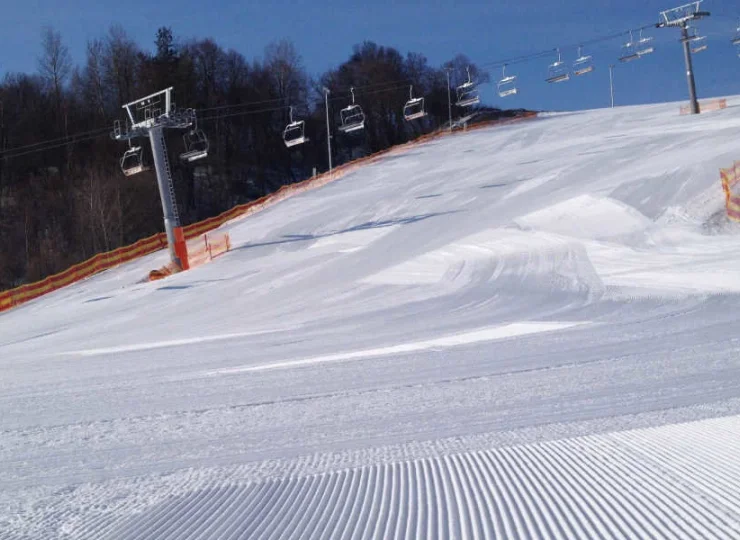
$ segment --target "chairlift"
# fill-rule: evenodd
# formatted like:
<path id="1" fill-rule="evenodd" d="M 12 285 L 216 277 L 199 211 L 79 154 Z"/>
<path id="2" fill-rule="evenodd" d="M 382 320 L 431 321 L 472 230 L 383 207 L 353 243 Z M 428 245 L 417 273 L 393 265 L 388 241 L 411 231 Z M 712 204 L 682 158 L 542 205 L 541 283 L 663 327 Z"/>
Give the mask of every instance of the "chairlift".
<path id="1" fill-rule="evenodd" d="M 132 146 L 129 139 L 129 149 L 125 151 L 120 161 L 120 165 L 123 173 L 127 176 L 131 176 L 142 172 L 149 169 L 143 165 L 143 148 L 140 146 Z"/>
<path id="2" fill-rule="evenodd" d="M 477 114 L 476 112 L 471 112 L 473 113 L 467 115 L 463 117 L 458 118 L 452 121 L 451 126 L 452 129 L 458 129 L 462 127 L 465 130 L 468 124 Z"/>
<path id="3" fill-rule="evenodd" d="M 195 111 L 191 109 L 190 114 L 192 121 L 192 129 L 184 134 L 183 139 L 185 150 L 180 156 L 183 161 L 192 162 L 204 158 L 208 155 L 209 146 L 209 142 L 203 130 L 197 127 L 197 117 Z"/>
<path id="4" fill-rule="evenodd" d="M 403 112 L 405 120 L 410 121 L 421 118 L 427 115 L 425 108 L 423 97 L 415 98 L 413 96 L 413 87 L 411 84 L 409 92 L 409 99 L 404 106 Z"/>
<path id="5" fill-rule="evenodd" d="M 517 77 L 512 75 L 506 76 L 505 70 L 507 65 L 503 65 L 502 70 L 502 79 L 498 83 L 498 93 L 501 98 L 518 94 L 518 89 L 516 83 Z"/>
<path id="6" fill-rule="evenodd" d="M 583 47 L 581 46 L 578 51 L 578 57 L 573 65 L 573 71 L 576 76 L 581 76 L 589 73 L 594 71 L 595 67 L 593 61 L 592 56 L 588 55 L 583 55 L 582 52 Z"/>
<path id="7" fill-rule="evenodd" d="M 546 80 L 549 83 L 558 83 L 567 81 L 570 79 L 570 75 L 568 67 L 562 60 L 559 48 L 557 51 L 558 56 L 558 60 L 548 66 L 548 76 Z"/>
<path id="8" fill-rule="evenodd" d="M 698 36 L 696 40 L 692 40 L 693 44 L 691 47 L 691 52 L 695 54 L 707 50 L 708 46 L 706 42 L 706 36 Z"/>
<path id="9" fill-rule="evenodd" d="M 468 80 L 464 83 L 456 88 L 457 99 L 456 106 L 463 107 L 474 105 L 480 102 L 479 92 L 476 83 L 472 82 L 469 67 L 467 69 Z"/>
<path id="10" fill-rule="evenodd" d="M 289 111 L 289 117 L 290 121 L 283 131 L 283 138 L 285 145 L 289 148 L 307 142 L 308 138 L 305 135 L 305 125 L 304 121 L 294 121 L 292 113 L 294 107 L 290 106 Z"/>
<path id="11" fill-rule="evenodd" d="M 207 157 L 209 148 L 209 142 L 203 130 L 196 128 L 186 133 L 183 138 L 186 151 L 180 155 L 181 159 L 188 162 L 192 162 Z"/>
<path id="12" fill-rule="evenodd" d="M 344 133 L 348 133 L 363 129 L 364 129 L 365 115 L 360 106 L 355 103 L 354 89 L 351 87 L 352 103 L 340 111 L 340 117 L 341 123 L 338 129 Z"/>
<path id="13" fill-rule="evenodd" d="M 691 44 L 690 46 L 691 52 L 696 54 L 705 50 L 709 47 L 706 42 L 706 36 L 702 36 L 698 35 L 696 30 L 694 30 L 691 35 L 688 36 L 687 41 Z"/>
<path id="14" fill-rule="evenodd" d="M 732 40 L 732 44 L 740 47 L 740 26 L 738 26 L 737 30 L 736 28 L 736 33 L 733 39 Z M 739 49 L 739 53 L 740 55 L 740 51 Z"/>
<path id="15" fill-rule="evenodd" d="M 653 36 L 643 36 L 643 31 L 641 28 L 639 40 L 637 41 L 636 52 L 639 57 L 649 54 L 653 53 L 655 49 L 651 44 L 653 40 Z"/>
<path id="16" fill-rule="evenodd" d="M 632 31 L 630 31 L 630 37 L 629 41 L 622 46 L 623 52 L 622 56 L 619 58 L 620 62 L 630 62 L 639 59 L 641 56 L 638 51 L 638 44 L 634 41 Z"/>

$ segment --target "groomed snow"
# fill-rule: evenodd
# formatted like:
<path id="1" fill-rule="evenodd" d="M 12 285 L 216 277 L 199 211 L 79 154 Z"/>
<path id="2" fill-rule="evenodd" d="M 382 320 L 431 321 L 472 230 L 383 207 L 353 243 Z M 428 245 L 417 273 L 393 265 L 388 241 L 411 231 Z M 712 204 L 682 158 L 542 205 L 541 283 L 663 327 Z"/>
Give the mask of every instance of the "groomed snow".
<path id="1" fill-rule="evenodd" d="M 740 99 L 730 98 L 728 109 L 695 117 L 678 116 L 678 103 L 559 115 L 442 138 L 387 157 L 321 189 L 297 196 L 230 226 L 233 251 L 206 266 L 153 283 L 141 281 L 167 257 L 161 252 L 55 293 L 0 316 L 0 539 L 43 538 L 247 538 L 738 537 L 740 528 L 740 368 L 740 229 L 725 220 L 718 170 L 739 159 Z"/>

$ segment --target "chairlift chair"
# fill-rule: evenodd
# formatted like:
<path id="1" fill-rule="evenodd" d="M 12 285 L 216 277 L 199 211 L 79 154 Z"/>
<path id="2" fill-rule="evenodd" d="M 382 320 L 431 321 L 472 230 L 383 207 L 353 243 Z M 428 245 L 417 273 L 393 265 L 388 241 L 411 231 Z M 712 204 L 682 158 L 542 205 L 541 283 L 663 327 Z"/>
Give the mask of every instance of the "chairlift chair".
<path id="1" fill-rule="evenodd" d="M 695 29 L 692 34 L 687 38 L 690 43 L 691 52 L 696 54 L 705 50 L 709 47 L 706 42 L 706 36 L 701 36 L 697 34 Z"/>
<path id="2" fill-rule="evenodd" d="M 737 30 L 736 28 L 736 33 L 732 40 L 732 44 L 740 47 L 740 26 L 738 26 Z"/>
<path id="3" fill-rule="evenodd" d="M 404 106 L 403 112 L 405 120 L 410 121 L 421 118 L 427 115 L 425 108 L 424 99 L 423 97 L 415 98 L 413 96 L 413 87 L 411 84 L 409 92 L 409 99 Z"/>
<path id="4" fill-rule="evenodd" d="M 359 105 L 355 104 L 354 89 L 351 87 L 352 103 L 340 111 L 340 125 L 338 129 L 344 133 L 348 133 L 364 129 L 365 116 L 364 113 Z"/>
<path id="5" fill-rule="evenodd" d="M 518 94 L 518 89 L 516 83 L 517 77 L 511 75 L 507 76 L 505 71 L 506 65 L 502 66 L 502 79 L 498 83 L 497 87 L 498 89 L 498 93 L 501 98 Z"/>
<path id="6" fill-rule="evenodd" d="M 291 106 L 289 110 L 289 115 L 290 121 L 283 131 L 283 138 L 285 145 L 289 148 L 306 142 L 309 140 L 305 135 L 305 125 L 304 121 L 294 121 L 292 114 L 293 107 Z"/>
<path id="7" fill-rule="evenodd" d="M 653 53 L 655 49 L 652 45 L 653 37 L 651 36 L 643 36 L 643 30 L 640 30 L 640 36 L 637 42 L 636 48 L 636 52 L 639 57 L 649 54 Z"/>
<path id="8" fill-rule="evenodd" d="M 573 71 L 576 76 L 581 76 L 589 73 L 594 71 L 595 67 L 593 61 L 592 56 L 582 54 L 582 47 L 579 47 L 578 57 L 573 65 Z"/>
<path id="9" fill-rule="evenodd" d="M 706 36 L 701 36 L 694 40 L 693 39 L 693 44 L 691 47 L 691 52 L 695 54 L 707 50 L 708 46 L 706 42 Z"/>
<path id="10" fill-rule="evenodd" d="M 192 162 L 204 158 L 208 155 L 209 143 L 204 132 L 200 129 L 196 128 L 184 134 L 183 138 L 186 151 L 179 156 L 183 161 Z"/>
<path id="11" fill-rule="evenodd" d="M 468 80 L 464 83 L 456 88 L 456 92 L 457 98 L 456 105 L 460 107 L 472 106 L 480 102 L 479 92 L 476 83 L 472 82 L 469 67 L 467 69 Z"/>
<path id="12" fill-rule="evenodd" d="M 149 169 L 143 165 L 143 148 L 140 146 L 132 146 L 129 140 L 129 149 L 125 151 L 120 161 L 120 165 L 123 173 L 127 176 L 131 176 L 142 172 Z"/>
<path id="13" fill-rule="evenodd" d="M 568 67 L 562 60 L 560 52 L 558 48 L 557 52 L 558 56 L 558 60 L 548 66 L 548 76 L 546 80 L 549 83 L 559 83 L 567 81 L 570 79 L 570 75 Z"/>
<path id="14" fill-rule="evenodd" d="M 467 129 L 467 125 L 477 114 L 476 112 L 472 112 L 472 113 L 465 116 L 453 120 L 451 126 L 454 129 L 462 127 L 463 129 Z"/>
<path id="15" fill-rule="evenodd" d="M 638 59 L 642 56 L 638 52 L 638 47 L 636 43 L 633 38 L 632 31 L 630 31 L 630 37 L 629 41 L 622 46 L 624 52 L 623 53 L 619 60 L 624 63 L 633 61 Z"/>

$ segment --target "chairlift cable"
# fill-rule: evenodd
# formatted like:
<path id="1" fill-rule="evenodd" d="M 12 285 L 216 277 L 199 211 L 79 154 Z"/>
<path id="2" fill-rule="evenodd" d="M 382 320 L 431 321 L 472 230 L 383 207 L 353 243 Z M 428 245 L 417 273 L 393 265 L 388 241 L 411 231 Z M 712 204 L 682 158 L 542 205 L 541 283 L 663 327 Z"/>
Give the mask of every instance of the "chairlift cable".
<path id="1" fill-rule="evenodd" d="M 109 127 L 105 127 L 21 146 L 7 149 L 0 151 L 0 158 L 8 159 L 54 149 L 78 142 L 84 142 L 101 137 L 109 131 Z M 528 54 L 479 64 L 480 68 L 493 67 L 501 67 L 505 65 L 514 65 L 546 57 L 557 51 L 556 47 Z M 360 90 L 384 87 L 388 87 L 369 92 L 362 92 L 362 95 L 371 95 L 388 91 L 398 90 L 406 86 L 411 79 L 388 81 L 355 87 L 355 90 Z M 285 97 L 197 109 L 197 113 L 240 108 L 269 103 L 285 101 Z M 598 37 L 575 44 L 560 47 L 560 50 L 587 46 L 617 39 L 628 34 L 630 30 Z M 198 118 L 203 121 L 276 111 L 288 109 L 288 105 L 221 115 L 214 115 Z M 731 20 L 737 20 L 739 16 L 715 12 L 712 17 Z M 631 29 L 632 32 L 655 28 L 655 23 Z M 347 100 L 348 95 L 334 95 L 329 101 Z M 718 36 L 720 32 L 706 32 L 704 36 Z"/>
<path id="2" fill-rule="evenodd" d="M 282 106 L 266 108 L 255 110 L 237 112 L 226 114 L 211 115 L 203 117 L 198 117 L 198 121 L 207 121 L 257 114 L 280 111 L 289 109 L 290 106 L 286 105 Z M 398 90 L 408 87 L 405 83 L 403 86 L 398 86 L 386 88 L 369 92 L 364 92 L 360 94 L 355 93 L 357 97 L 371 95 Z M 351 95 L 343 95 L 330 98 L 329 101 L 346 101 Z M 198 109 L 197 112 L 203 111 L 208 109 Z"/>
<path id="3" fill-rule="evenodd" d="M 206 121 L 215 120 L 240 116 L 245 116 L 255 114 L 285 110 L 289 108 L 289 106 L 282 106 L 278 107 L 267 108 L 256 110 L 244 111 L 227 114 L 223 114 L 214 115 L 203 117 L 199 117 L 197 121 Z"/>
<path id="4" fill-rule="evenodd" d="M 1 157 L 7 154 L 40 146 L 59 142 L 62 145 L 75 142 L 77 141 L 77 137 L 84 137 L 88 135 L 99 134 L 101 135 L 110 131 L 110 127 L 106 127 L 86 132 L 77 133 L 66 136 L 21 146 L 6 149 L 0 152 L 0 157 Z"/>
<path id="5" fill-rule="evenodd" d="M 355 96 L 358 97 L 372 95 L 399 90 L 402 89 L 407 88 L 409 83 L 408 82 L 401 85 L 397 85 L 392 87 L 385 88 L 369 92 L 360 92 L 362 93 L 355 92 Z M 351 98 L 351 94 L 341 94 L 343 95 L 338 95 L 329 99 L 329 101 L 345 101 L 350 98 Z M 358 89 L 355 87 L 355 91 Z"/>
<path id="6" fill-rule="evenodd" d="M 205 108 L 198 108 L 196 112 L 202 112 L 219 110 L 244 107 L 269 103 L 273 103 L 285 101 L 286 97 L 277 98 L 264 100 L 252 101 L 229 105 L 223 105 Z"/>
<path id="7" fill-rule="evenodd" d="M 276 103 L 285 101 L 286 97 L 279 97 L 281 98 L 276 98 L 252 101 L 229 105 L 221 105 L 212 107 L 198 108 L 196 112 L 206 112 L 226 109 L 246 107 L 254 105 L 261 105 L 269 103 Z M 354 87 L 355 91 L 368 89 L 372 89 L 387 86 L 407 85 L 412 79 L 407 78 L 403 79 L 394 80 Z M 349 92 L 343 92 L 341 96 L 349 96 Z M 344 99 L 343 97 L 339 97 L 331 99 Z M 361 92 L 364 94 L 368 94 L 368 92 Z"/>
<path id="8" fill-rule="evenodd" d="M 289 109 L 288 105 L 266 108 L 255 110 L 237 112 L 226 114 L 211 115 L 203 117 L 198 117 L 198 121 L 207 121 L 230 118 L 240 116 L 244 116 L 263 113 L 280 111 Z M 398 86 L 386 88 L 369 92 L 364 92 L 361 94 L 356 94 L 356 96 L 364 96 L 399 90 L 408 86 L 405 84 L 402 86 Z M 340 96 L 336 96 L 329 99 L 330 102 L 339 101 L 345 101 L 352 95 L 342 95 Z M 197 112 L 200 112 L 209 109 L 198 109 Z"/>
<path id="9" fill-rule="evenodd" d="M 46 151 L 66 146 L 70 144 L 89 141 L 94 139 L 101 138 L 107 135 L 108 132 L 81 138 L 78 138 L 60 143 L 59 143 L 17 153 L 13 153 L 11 150 L 7 150 L 0 154 L 0 159 L 10 159 L 23 156 Z"/>
<path id="10" fill-rule="evenodd" d="M 569 50 L 614 40 L 629 34 L 630 31 L 637 32 L 644 30 L 655 28 L 655 23 L 608 35 L 597 37 L 587 40 L 581 41 L 577 43 L 554 48 L 547 49 L 532 53 L 506 59 L 493 61 L 479 64 L 479 67 L 501 67 L 504 65 L 513 65 L 527 62 L 549 56 L 556 52 L 559 48 L 561 52 L 564 50 Z"/>

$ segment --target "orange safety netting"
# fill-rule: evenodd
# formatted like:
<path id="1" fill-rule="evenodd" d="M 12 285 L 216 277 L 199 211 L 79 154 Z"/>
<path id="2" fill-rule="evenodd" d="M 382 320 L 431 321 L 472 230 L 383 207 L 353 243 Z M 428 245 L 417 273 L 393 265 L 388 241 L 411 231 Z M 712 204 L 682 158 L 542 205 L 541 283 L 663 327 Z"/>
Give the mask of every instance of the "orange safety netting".
<path id="1" fill-rule="evenodd" d="M 188 243 L 189 264 L 191 269 L 200 266 L 229 251 L 231 247 L 229 233 L 210 232 L 204 234 L 200 237 Z"/>
<path id="2" fill-rule="evenodd" d="M 159 233 L 148 238 L 140 240 L 129 246 L 122 247 L 112 251 L 98 254 L 90 259 L 75 265 L 62 272 L 49 276 L 41 281 L 25 285 L 9 290 L 0 292 L 0 311 L 4 311 L 18 305 L 91 276 L 102 271 L 135 259 L 159 250 L 167 246 L 167 239 L 165 233 Z"/>
<path id="3" fill-rule="evenodd" d="M 734 162 L 733 168 L 720 169 L 721 180 L 726 199 L 726 208 L 728 217 L 734 221 L 740 221 L 740 190 L 737 186 L 740 181 L 740 162 Z"/>

